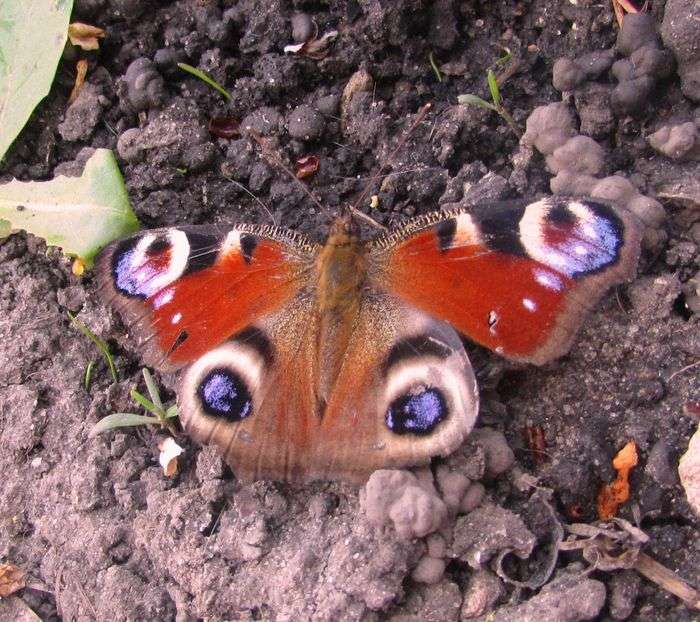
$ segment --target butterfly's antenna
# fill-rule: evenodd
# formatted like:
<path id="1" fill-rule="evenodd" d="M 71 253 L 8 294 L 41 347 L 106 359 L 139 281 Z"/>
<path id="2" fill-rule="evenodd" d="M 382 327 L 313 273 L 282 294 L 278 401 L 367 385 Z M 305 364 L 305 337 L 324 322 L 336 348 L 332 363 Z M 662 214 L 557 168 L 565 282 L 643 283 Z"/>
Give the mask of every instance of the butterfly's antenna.
<path id="1" fill-rule="evenodd" d="M 356 213 L 360 211 L 359 208 L 374 185 L 381 177 L 387 168 L 389 164 L 404 147 L 408 139 L 415 130 L 424 120 L 433 105 L 429 102 L 419 109 L 417 116 L 398 144 L 376 173 L 371 177 L 358 199 L 351 208 L 352 212 Z"/>
<path id="2" fill-rule="evenodd" d="M 298 179 L 291 169 L 287 167 L 277 153 L 272 150 L 261 135 L 254 131 L 246 132 L 254 139 L 261 149 L 262 154 L 265 159 L 269 161 L 286 173 L 293 181 L 311 200 L 322 212 L 332 219 L 334 215 L 324 205 L 320 203 L 304 183 Z"/>
<path id="3" fill-rule="evenodd" d="M 264 202 L 247 188 L 244 185 L 233 179 L 231 177 L 223 176 L 225 180 L 226 179 L 231 183 L 235 185 L 242 190 L 258 203 L 263 210 L 270 219 L 273 226 L 277 227 L 277 223 L 274 215 Z"/>

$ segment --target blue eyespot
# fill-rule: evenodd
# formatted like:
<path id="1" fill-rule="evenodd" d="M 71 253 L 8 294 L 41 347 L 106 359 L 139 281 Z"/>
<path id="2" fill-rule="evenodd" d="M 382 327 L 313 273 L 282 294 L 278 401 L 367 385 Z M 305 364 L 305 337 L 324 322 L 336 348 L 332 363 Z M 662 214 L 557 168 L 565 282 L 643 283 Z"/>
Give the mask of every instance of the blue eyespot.
<path id="1" fill-rule="evenodd" d="M 210 415 L 223 418 L 231 422 L 240 421 L 252 415 L 252 399 L 249 391 L 244 381 L 237 374 L 226 368 L 216 368 L 209 372 L 200 383 L 197 392 L 203 411 Z"/>
<path id="2" fill-rule="evenodd" d="M 407 434 L 426 435 L 432 432 L 435 428 L 448 414 L 446 402 L 441 392 L 434 388 L 428 388 L 417 394 L 408 393 L 398 398 L 391 403 L 387 411 L 385 419 L 387 427 L 396 434 Z"/>

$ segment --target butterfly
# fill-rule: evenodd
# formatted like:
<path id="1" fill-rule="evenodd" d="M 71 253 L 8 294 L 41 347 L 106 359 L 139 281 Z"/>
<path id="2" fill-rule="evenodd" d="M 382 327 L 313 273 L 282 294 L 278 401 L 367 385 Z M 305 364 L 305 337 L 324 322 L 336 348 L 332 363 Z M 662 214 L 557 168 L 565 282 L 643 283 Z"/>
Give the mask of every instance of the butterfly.
<path id="1" fill-rule="evenodd" d="M 393 231 L 368 241 L 360 239 L 356 218 L 349 212 L 336 218 L 323 245 L 292 231 L 266 225 L 186 226 L 143 231 L 109 246 L 97 260 L 98 279 L 105 302 L 116 308 L 138 342 L 145 363 L 169 373 L 186 367 L 177 393 L 183 429 L 199 442 L 216 444 L 239 478 L 302 481 L 334 478 L 362 484 L 374 470 L 422 464 L 456 450 L 475 424 L 479 400 L 475 377 L 462 341 L 462 336 L 510 360 L 543 364 L 567 352 L 585 316 L 610 286 L 633 278 L 640 250 L 640 229 L 630 213 L 600 200 L 550 197 L 534 201 L 514 201 L 467 210 L 439 211 L 414 218 Z"/>

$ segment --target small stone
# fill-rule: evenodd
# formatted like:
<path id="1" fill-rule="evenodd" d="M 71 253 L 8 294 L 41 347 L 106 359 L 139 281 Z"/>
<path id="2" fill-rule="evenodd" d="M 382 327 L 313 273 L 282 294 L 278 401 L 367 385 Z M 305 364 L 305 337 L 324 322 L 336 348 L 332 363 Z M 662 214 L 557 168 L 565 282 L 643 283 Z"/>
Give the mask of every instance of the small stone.
<path id="1" fill-rule="evenodd" d="M 471 442 L 480 446 L 484 449 L 486 461 L 486 474 L 492 477 L 495 477 L 508 470 L 512 465 L 514 461 L 514 455 L 504 435 L 499 431 L 489 428 L 480 428 L 472 431 L 470 438 Z"/>
<path id="2" fill-rule="evenodd" d="M 299 140 L 310 141 L 318 140 L 323 134 L 325 123 L 322 115 L 311 106 L 303 104 L 295 108 L 288 117 L 287 126 L 290 136 Z"/>
<path id="3" fill-rule="evenodd" d="M 576 63 L 585 73 L 588 79 L 597 78 L 610 69 L 615 59 L 615 52 L 613 48 L 602 50 L 596 50 L 577 58 Z"/>
<path id="4" fill-rule="evenodd" d="M 149 58 L 141 57 L 133 61 L 128 67 L 123 80 L 126 85 L 126 99 L 133 112 L 138 112 L 153 108 L 159 107 L 165 98 L 165 87 L 163 78 Z"/>
<path id="5" fill-rule="evenodd" d="M 696 513 L 700 516 L 700 430 L 697 430 L 691 438 L 686 453 L 681 457 L 678 469 L 678 472 L 689 503 Z"/>
<path id="6" fill-rule="evenodd" d="M 130 128 L 123 132 L 119 137 L 117 141 L 117 151 L 121 159 L 128 163 L 135 163 L 142 160 L 145 152 L 140 143 L 141 131 L 139 128 Z"/>
<path id="7" fill-rule="evenodd" d="M 627 81 L 621 82 L 614 88 L 611 97 L 611 103 L 614 111 L 619 115 L 633 115 L 641 113 L 649 103 L 648 99 L 654 87 L 655 83 L 654 79 L 649 76 L 641 76 Z"/>
<path id="8" fill-rule="evenodd" d="M 552 81 L 554 88 L 562 92 L 566 91 L 570 91 L 574 89 L 585 80 L 585 73 L 575 61 L 567 58 L 560 58 L 554 64 L 552 71 Z"/>
<path id="9" fill-rule="evenodd" d="M 612 574 L 610 578 L 610 594 L 609 601 L 610 615 L 616 620 L 626 620 L 632 614 L 638 594 L 640 585 L 640 577 L 636 572 L 629 570 L 625 570 L 621 572 Z"/>
<path id="10" fill-rule="evenodd" d="M 503 594 L 503 585 L 500 579 L 490 571 L 483 569 L 473 573 L 465 590 L 461 613 L 461 619 L 469 619 L 478 617 L 484 615 L 490 611 L 495 603 Z"/>
<path id="11" fill-rule="evenodd" d="M 312 18 L 307 13 L 296 13 L 291 17 L 292 35 L 292 39 L 298 43 L 303 43 L 310 40 L 314 35 L 315 30 Z"/>
<path id="12" fill-rule="evenodd" d="M 422 558 L 414 569 L 411 576 L 416 582 L 433 585 L 439 582 L 443 578 L 446 565 L 445 559 L 432 557 L 427 555 Z"/>
<path id="13" fill-rule="evenodd" d="M 627 13 L 624 18 L 622 25 L 618 34 L 616 46 L 618 51 L 623 55 L 628 57 L 636 50 L 648 44 L 658 44 L 659 39 L 657 33 L 656 21 L 652 13 Z"/>
<path id="14" fill-rule="evenodd" d="M 586 175 L 595 175 L 601 172 L 604 164 L 604 152 L 601 146 L 594 140 L 587 136 L 580 135 L 571 138 L 563 145 L 555 149 L 553 153 L 546 158 L 547 164 L 551 171 L 555 173 L 565 169 Z"/>
<path id="15" fill-rule="evenodd" d="M 446 544 L 444 538 L 439 534 L 435 533 L 429 535 L 426 539 L 426 543 L 428 551 L 428 555 L 434 558 L 443 558 L 446 554 Z"/>
<path id="16" fill-rule="evenodd" d="M 474 482 L 467 490 L 460 503 L 459 509 L 460 513 L 467 514 L 478 507 L 481 503 L 485 494 L 485 486 L 479 482 Z"/>
<path id="17" fill-rule="evenodd" d="M 102 116 L 102 106 L 100 102 L 101 89 L 85 82 L 76 100 L 66 110 L 65 118 L 58 126 L 58 132 L 65 141 L 81 141 L 89 139 Z"/>
<path id="18" fill-rule="evenodd" d="M 672 487 L 677 483 L 678 478 L 674 468 L 675 462 L 672 458 L 670 445 L 664 440 L 660 438 L 652 447 L 648 456 L 645 471 L 653 480 L 663 487 L 668 488 Z"/>

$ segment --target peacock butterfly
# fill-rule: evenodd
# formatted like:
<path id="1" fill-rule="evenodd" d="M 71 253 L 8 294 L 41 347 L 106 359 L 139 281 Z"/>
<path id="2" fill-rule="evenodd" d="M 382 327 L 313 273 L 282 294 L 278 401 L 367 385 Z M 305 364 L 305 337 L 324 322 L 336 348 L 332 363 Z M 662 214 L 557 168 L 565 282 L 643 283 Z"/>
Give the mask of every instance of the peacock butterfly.
<path id="1" fill-rule="evenodd" d="M 145 362 L 167 372 L 186 367 L 178 394 L 182 425 L 197 441 L 216 444 L 240 478 L 303 481 L 321 478 L 362 482 L 376 469 L 421 464 L 457 449 L 473 427 L 478 411 L 478 390 L 459 333 L 511 360 L 542 364 L 566 353 L 585 315 L 609 288 L 634 276 L 640 247 L 640 231 L 632 215 L 602 200 L 551 197 L 532 202 L 522 201 L 488 205 L 484 209 L 443 211 L 420 216 L 370 242 L 360 240 L 354 216 L 349 212 L 335 221 L 323 246 L 293 232 L 270 226 L 186 226 L 145 231 L 110 245 L 98 259 L 99 280 L 105 300 L 117 309 L 140 342 Z"/>

